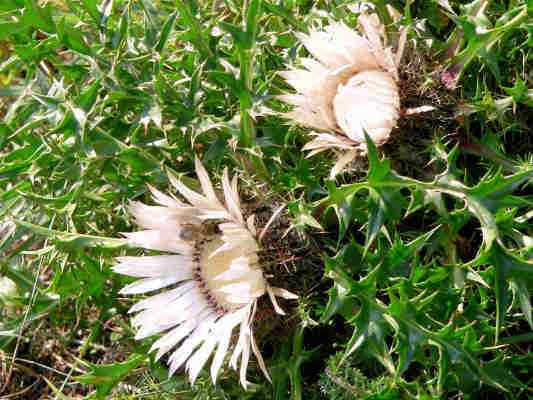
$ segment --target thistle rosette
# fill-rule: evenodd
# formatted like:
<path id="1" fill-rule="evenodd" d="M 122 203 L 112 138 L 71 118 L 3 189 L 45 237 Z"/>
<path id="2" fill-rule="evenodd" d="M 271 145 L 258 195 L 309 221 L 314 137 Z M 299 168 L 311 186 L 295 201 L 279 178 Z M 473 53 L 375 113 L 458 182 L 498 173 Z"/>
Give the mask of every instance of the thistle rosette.
<path id="1" fill-rule="evenodd" d="M 124 234 L 130 245 L 173 254 L 133 257 L 120 257 L 114 271 L 121 274 L 143 278 L 121 289 L 121 293 L 130 295 L 160 291 L 134 304 L 129 311 L 136 314 L 131 323 L 137 329 L 136 340 L 162 333 L 149 351 L 157 351 L 156 360 L 171 351 L 168 361 L 170 376 L 184 365 L 192 384 L 212 354 L 210 372 L 214 384 L 227 354 L 232 349 L 229 365 L 235 370 L 239 367 L 241 385 L 247 386 L 246 372 L 251 353 L 255 355 L 265 376 L 270 379 L 253 334 L 253 324 L 258 298 L 268 292 L 277 313 L 283 313 L 274 296 L 293 299 L 298 297 L 284 289 L 272 287 L 266 281 L 261 268 L 258 253 L 260 249 L 256 236 L 253 216 L 244 219 L 237 190 L 236 176 L 230 181 L 227 170 L 223 173 L 222 183 L 225 205 L 219 200 L 206 171 L 197 158 L 195 162 L 196 171 L 203 193 L 197 193 L 170 175 L 171 183 L 188 203 L 149 187 L 158 206 L 151 206 L 134 201 L 129 208 L 138 225 L 146 230 Z M 234 339 L 233 332 L 237 326 L 240 330 Z"/>
<path id="2" fill-rule="evenodd" d="M 405 36 L 401 35 L 398 52 L 394 53 L 391 47 L 387 46 L 385 30 L 376 14 L 362 14 L 358 17 L 359 33 L 349 28 L 342 22 L 334 22 L 322 30 L 311 30 L 309 34 L 298 34 L 298 38 L 312 56 L 299 59 L 304 69 L 293 69 L 280 73 L 297 93 L 279 96 L 282 100 L 293 106 L 293 110 L 285 116 L 301 125 L 315 129 L 321 132 L 313 133 L 314 139 L 304 146 L 304 150 L 310 150 L 309 156 L 332 148 L 341 154 L 331 172 L 332 177 L 338 173 L 360 153 L 366 151 L 365 131 L 378 147 L 386 142 L 400 115 L 400 97 L 397 84 L 398 78 L 398 68 Z"/>

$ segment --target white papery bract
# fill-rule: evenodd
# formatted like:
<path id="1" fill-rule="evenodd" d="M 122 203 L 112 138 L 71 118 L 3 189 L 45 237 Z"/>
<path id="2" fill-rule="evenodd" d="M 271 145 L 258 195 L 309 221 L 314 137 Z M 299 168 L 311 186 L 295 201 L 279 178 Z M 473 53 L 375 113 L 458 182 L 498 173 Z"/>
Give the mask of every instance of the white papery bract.
<path id="1" fill-rule="evenodd" d="M 14 281 L 7 277 L 0 276 L 0 301 L 9 301 L 9 299 L 16 296 L 17 294 L 17 287 Z"/>
<path id="2" fill-rule="evenodd" d="M 121 274 L 142 278 L 120 290 L 122 294 L 156 293 L 136 303 L 129 311 L 135 314 L 132 323 L 137 330 L 136 340 L 158 334 L 162 335 L 154 343 L 150 351 L 156 351 L 156 359 L 172 351 L 168 361 L 170 375 L 184 365 L 192 384 L 208 360 L 212 355 L 211 376 L 215 383 L 227 353 L 231 352 L 229 363 L 234 369 L 239 368 L 241 385 L 247 387 L 246 372 L 251 352 L 255 355 L 263 372 L 269 378 L 265 365 L 255 341 L 252 329 L 257 299 L 267 292 L 277 312 L 282 312 L 274 297 L 297 298 L 283 289 L 270 287 L 265 280 L 258 258 L 259 245 L 255 238 L 253 218 L 244 219 L 237 190 L 236 179 L 230 180 L 225 169 L 222 181 L 225 205 L 219 200 L 204 168 L 196 158 L 196 171 L 203 193 L 198 193 L 190 189 L 180 181 L 170 176 L 172 184 L 188 203 L 183 202 L 150 187 L 157 206 L 151 206 L 138 202 L 132 202 L 130 210 L 142 231 L 124 234 L 130 245 L 172 254 L 135 257 L 119 257 L 114 271 Z M 237 326 L 240 330 L 234 339 L 233 332 Z"/>
<path id="3" fill-rule="evenodd" d="M 387 46 L 384 28 L 375 14 L 370 15 L 362 13 L 358 19 L 361 33 L 354 31 L 341 22 L 334 23 L 321 30 L 311 30 L 309 34 L 298 34 L 299 39 L 313 57 L 300 59 L 303 69 L 284 70 L 281 74 L 297 93 L 279 96 L 283 100 L 295 107 L 285 116 L 299 124 L 321 131 L 313 135 L 314 139 L 305 146 L 303 150 L 311 150 L 310 156 L 324 150 L 333 149 L 342 154 L 330 173 L 333 177 L 360 153 L 366 151 L 365 138 L 365 131 L 376 145 L 385 144 L 399 117 L 400 101 L 397 83 L 398 78 L 397 67 L 401 54 L 401 43 L 397 55 Z"/>

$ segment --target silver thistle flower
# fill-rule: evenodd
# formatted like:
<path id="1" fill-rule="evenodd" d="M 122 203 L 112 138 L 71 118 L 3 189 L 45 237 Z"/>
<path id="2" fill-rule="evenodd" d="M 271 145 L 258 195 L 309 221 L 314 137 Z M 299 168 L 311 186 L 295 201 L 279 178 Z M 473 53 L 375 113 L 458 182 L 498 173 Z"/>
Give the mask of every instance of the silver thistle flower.
<path id="1" fill-rule="evenodd" d="M 314 139 L 305 145 L 304 150 L 310 150 L 309 156 L 330 149 L 336 149 L 341 155 L 331 172 L 332 178 L 361 152 L 365 151 L 365 132 L 369 135 L 373 142 L 380 146 L 386 142 L 400 115 L 400 98 L 397 85 L 398 76 L 397 67 L 401 58 L 404 36 L 400 40 L 400 48 L 396 54 L 387 46 L 384 28 L 375 14 L 370 15 L 363 13 L 358 19 L 361 33 L 354 31 L 341 22 L 334 23 L 321 30 L 311 30 L 309 34 L 298 34 L 299 39 L 313 57 L 300 59 L 304 69 L 293 69 L 280 73 L 295 90 L 295 94 L 282 95 L 281 99 L 295 107 L 285 116 L 300 124 L 321 131 L 313 134 Z"/>
<path id="2" fill-rule="evenodd" d="M 182 202 L 151 187 L 149 187 L 158 206 L 149 206 L 136 201 L 131 204 L 131 212 L 140 226 L 146 230 L 125 234 L 129 245 L 175 254 L 137 257 L 120 257 L 114 271 L 121 274 L 143 278 L 121 289 L 121 294 L 136 294 L 162 291 L 136 303 L 129 311 L 137 314 L 131 322 L 137 329 L 136 340 L 157 334 L 163 334 L 153 345 L 150 351 L 157 351 L 156 359 L 172 351 L 168 361 L 170 376 L 184 364 L 192 384 L 212 354 L 210 373 L 214 384 L 225 358 L 232 345 L 232 332 L 239 325 L 239 331 L 229 362 L 232 369 L 237 369 L 240 360 L 240 383 L 247 388 L 246 372 L 251 352 L 255 355 L 264 374 L 270 380 L 266 367 L 254 338 L 252 327 L 258 298 L 267 292 L 277 312 L 283 313 L 274 296 L 293 299 L 298 297 L 283 289 L 269 286 L 264 277 L 258 258 L 259 246 L 252 217 L 244 220 L 238 195 L 236 177 L 231 182 L 225 169 L 222 181 L 225 205 L 218 199 L 205 169 L 197 158 L 194 165 L 204 194 L 195 192 L 173 177 L 170 182 L 189 203 Z"/>

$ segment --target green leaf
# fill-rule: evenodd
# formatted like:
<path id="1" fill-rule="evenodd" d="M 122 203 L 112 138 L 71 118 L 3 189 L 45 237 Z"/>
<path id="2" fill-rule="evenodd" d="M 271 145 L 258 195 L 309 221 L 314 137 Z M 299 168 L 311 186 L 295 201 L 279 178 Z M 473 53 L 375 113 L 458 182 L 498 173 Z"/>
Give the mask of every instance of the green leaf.
<path id="1" fill-rule="evenodd" d="M 530 91 L 525 82 L 522 79 L 518 78 L 515 81 L 514 86 L 509 88 L 504 87 L 505 92 L 510 95 L 515 103 L 522 103 L 533 107 L 533 100 Z"/>
<path id="2" fill-rule="evenodd" d="M 84 36 L 79 29 L 76 29 L 68 23 L 66 18 L 60 18 L 57 25 L 57 31 L 60 41 L 68 48 L 79 53 L 87 55 L 92 55 L 92 50 L 86 43 Z"/>
<path id="3" fill-rule="evenodd" d="M 425 233 L 408 243 L 404 243 L 400 238 L 396 238 L 390 249 L 387 250 L 383 258 L 383 262 L 379 265 L 373 273 L 377 275 L 377 281 L 385 281 L 389 278 L 403 276 L 408 277 L 413 267 L 409 262 L 427 243 L 439 229 L 440 225 L 430 231 Z"/>
<path id="4" fill-rule="evenodd" d="M 506 391 L 505 387 L 491 376 L 487 372 L 481 365 L 477 359 L 460 345 L 453 337 L 454 334 L 452 326 L 447 326 L 438 333 L 429 335 L 429 342 L 442 348 L 443 351 L 447 353 L 446 359 L 450 362 L 466 369 L 481 381 L 503 391 Z"/>
<path id="5" fill-rule="evenodd" d="M 36 234 L 51 238 L 55 243 L 63 245 L 67 248 L 74 250 L 78 250 L 84 247 L 96 247 L 115 248 L 125 246 L 127 243 L 125 239 L 109 238 L 91 235 L 70 233 L 53 230 L 24 221 L 18 220 L 14 220 L 14 222 L 23 227 L 27 228 Z"/>
<path id="6" fill-rule="evenodd" d="M 379 232 L 382 228 L 385 220 L 385 205 L 381 196 L 374 190 L 370 190 L 369 194 L 368 205 L 369 212 L 368 219 L 368 223 L 366 232 L 365 249 L 366 254 L 373 243 L 377 236 Z"/>
<path id="7" fill-rule="evenodd" d="M 515 279 L 511 279 L 511 283 L 513 291 L 514 292 L 525 318 L 532 330 L 533 330 L 533 321 L 531 301 L 531 294 L 529 290 L 525 281 L 514 278 Z"/>
<path id="8" fill-rule="evenodd" d="M 303 229 L 307 226 L 323 231 L 324 230 L 320 223 L 314 218 L 309 207 L 302 202 L 288 204 L 288 209 L 293 215 L 293 221 L 290 228 Z"/>
<path id="9" fill-rule="evenodd" d="M 499 339 L 499 335 L 504 322 L 506 308 L 508 303 L 507 296 L 507 279 L 514 278 L 520 285 L 533 282 L 533 263 L 523 260 L 507 251 L 506 249 L 495 243 L 488 252 L 483 254 L 475 263 L 491 262 L 489 263 L 495 267 L 495 287 L 494 287 L 496 299 L 496 325 L 495 342 L 498 343 Z M 529 323 L 530 313 L 525 312 L 525 317 Z M 521 307 L 525 306 L 527 312 L 527 305 L 521 301 Z"/>
<path id="10" fill-rule="evenodd" d="M 100 24 L 101 17 L 100 13 L 98 10 L 97 6 L 97 2 L 93 0 L 81 0 L 81 4 L 83 7 L 88 13 L 96 24 Z"/>
<path id="11" fill-rule="evenodd" d="M 385 178 L 390 176 L 391 169 L 389 160 L 385 159 L 382 161 L 378 159 L 377 148 L 370 137 L 365 131 L 365 142 L 367 147 L 369 164 L 368 175 L 368 180 L 369 184 L 374 185 L 382 182 Z"/>
<path id="12" fill-rule="evenodd" d="M 87 87 L 83 89 L 83 90 L 76 100 L 76 104 L 82 109 L 88 113 L 95 103 L 100 92 L 102 88 L 101 81 L 102 80 L 98 79 L 93 82 Z"/>
<path id="13" fill-rule="evenodd" d="M 139 0 L 139 4 L 141 5 L 143 11 L 144 17 L 144 40 L 148 48 L 152 48 L 156 45 L 157 41 L 157 34 L 158 30 L 157 23 L 155 20 L 156 9 L 155 11 L 154 6 L 151 1 L 143 0 Z"/>
<path id="14" fill-rule="evenodd" d="M 383 342 L 383 331 L 382 327 L 384 322 L 381 311 L 371 306 L 370 302 L 363 302 L 357 314 L 352 322 L 355 326 L 353 333 L 346 346 L 346 350 L 343 359 L 343 361 L 355 352 L 371 336 L 376 335 L 376 339 Z"/>
<path id="15" fill-rule="evenodd" d="M 246 49 L 249 43 L 248 38 L 248 34 L 240 27 L 233 24 L 222 21 L 219 24 L 220 28 L 230 34 L 235 42 L 235 43 L 239 48 Z"/>
<path id="16" fill-rule="evenodd" d="M 386 327 L 386 323 L 383 316 L 382 310 L 371 301 L 367 301 L 362 297 L 358 297 L 361 302 L 361 307 L 356 317 L 351 321 L 355 326 L 352 336 L 347 344 L 345 353 L 341 362 L 343 362 L 364 344 L 364 349 L 374 356 L 391 374 L 396 374 L 396 368 L 390 356 L 387 345 L 385 341 Z"/>
<path id="17" fill-rule="evenodd" d="M 82 186 L 78 184 L 75 184 L 70 192 L 64 195 L 56 197 L 46 196 L 40 195 L 26 191 L 19 191 L 23 196 L 43 204 L 47 204 L 54 208 L 54 209 L 59 210 L 63 208 L 68 204 L 74 200 L 80 194 L 82 190 Z"/>
<path id="18" fill-rule="evenodd" d="M 190 6 L 189 3 L 183 0 L 176 0 L 176 7 L 179 12 L 179 16 L 182 21 L 184 26 L 188 29 L 191 35 L 191 41 L 202 55 L 202 58 L 207 59 L 213 56 L 210 48 L 207 42 L 201 26 L 197 19 L 195 18 Z"/>
<path id="19" fill-rule="evenodd" d="M 122 47 L 127 39 L 130 20 L 129 8 L 125 7 L 119 20 L 118 29 L 113 33 L 112 38 L 112 46 L 114 49 L 118 49 Z"/>
<path id="20" fill-rule="evenodd" d="M 262 4 L 267 11 L 282 18 L 290 24 L 294 28 L 298 31 L 306 33 L 308 32 L 308 26 L 297 18 L 292 11 L 285 8 L 283 3 L 278 4 L 274 4 L 265 0 L 263 0 Z"/>
<path id="21" fill-rule="evenodd" d="M 155 49 L 158 53 L 162 53 L 171 32 L 172 32 L 178 14 L 177 10 L 168 17 L 163 26 L 160 34 L 159 39 L 155 47 Z"/>
<path id="22" fill-rule="evenodd" d="M 424 332 L 419 329 L 416 325 L 404 322 L 408 320 L 416 319 L 415 310 L 408 302 L 400 301 L 393 301 L 389 307 L 390 314 L 394 316 L 396 322 L 395 326 L 398 333 L 398 339 L 397 350 L 399 354 L 399 363 L 397 371 L 397 375 L 399 376 L 405 372 L 413 359 L 416 352 L 422 350 L 429 339 Z"/>
<path id="23" fill-rule="evenodd" d="M 344 258 L 348 256 L 351 257 L 349 261 L 351 265 L 355 264 L 354 255 L 348 246 L 340 252 L 333 258 L 326 258 L 325 263 L 326 275 L 334 281 L 333 285 L 328 292 L 328 301 L 324 310 L 321 316 L 321 321 L 326 322 L 338 314 L 347 319 L 351 318 L 355 309 L 355 301 L 351 293 L 353 283 L 345 268 Z"/>
<path id="24" fill-rule="evenodd" d="M 22 15 L 22 20 L 23 26 L 27 27 L 31 27 L 35 29 L 40 29 L 50 34 L 54 34 L 56 30 L 52 15 L 52 8 L 48 5 L 43 7 L 37 4 L 35 0 L 24 0 L 24 12 Z"/>
<path id="25" fill-rule="evenodd" d="M 501 171 L 486 176 L 475 186 L 468 191 L 470 196 L 476 197 L 480 202 L 484 203 L 487 208 L 494 212 L 498 210 L 500 201 L 504 201 L 505 196 L 515 191 L 522 185 L 530 181 L 533 177 L 533 167 L 530 167 L 514 174 L 507 176 L 503 176 Z"/>
<path id="26" fill-rule="evenodd" d="M 469 209 L 472 213 L 478 219 L 480 223 L 483 236 L 483 245 L 485 249 L 490 248 L 499 235 L 499 231 L 493 213 L 484 205 L 486 204 L 483 200 L 476 197 L 469 196 L 466 200 Z"/>
<path id="27" fill-rule="evenodd" d="M 490 262 L 494 266 L 503 270 L 506 276 L 511 277 L 531 283 L 533 282 L 533 262 L 527 261 L 513 254 L 503 247 L 497 244 L 495 244 L 487 254 L 483 256 L 479 260 L 476 260 L 476 264 L 486 261 Z"/>
<path id="28" fill-rule="evenodd" d="M 16 11 L 16 10 L 24 7 L 24 1 L 22 0 L 3 0 L 0 4 L 0 11 L 5 12 L 12 11 Z"/>
<path id="29" fill-rule="evenodd" d="M 103 399 L 107 397 L 115 386 L 119 383 L 133 370 L 143 363 L 146 359 L 146 355 L 134 354 L 125 362 L 100 365 L 90 363 L 80 360 L 89 370 L 89 371 L 84 374 L 75 377 L 76 380 L 81 383 L 95 386 L 98 399 Z"/>

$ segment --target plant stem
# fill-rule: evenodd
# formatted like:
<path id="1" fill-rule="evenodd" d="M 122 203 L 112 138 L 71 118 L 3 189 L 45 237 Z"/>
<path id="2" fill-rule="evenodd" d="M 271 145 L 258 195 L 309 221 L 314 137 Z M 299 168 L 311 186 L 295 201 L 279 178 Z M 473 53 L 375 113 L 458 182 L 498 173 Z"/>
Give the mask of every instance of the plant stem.
<path id="1" fill-rule="evenodd" d="M 261 177 L 264 181 L 270 181 L 270 176 L 261 156 L 261 150 L 255 147 L 256 131 L 254 121 L 250 113 L 253 103 L 253 62 L 258 19 L 261 7 L 260 1 L 248 3 L 243 17 L 245 21 L 246 32 L 249 42 L 245 45 L 241 44 L 238 50 L 239 54 L 240 72 L 241 90 L 239 94 L 240 114 L 240 127 L 239 144 L 243 149 L 250 150 L 246 159 L 242 159 L 245 169 L 251 169 Z"/>
<path id="2" fill-rule="evenodd" d="M 303 360 L 302 356 L 303 344 L 303 335 L 304 327 L 300 326 L 296 330 L 293 341 L 293 353 L 290 373 L 291 391 L 291 400 L 301 400 L 302 398 L 301 378 L 300 371 L 300 366 Z"/>
<path id="3" fill-rule="evenodd" d="M 239 97 L 240 105 L 241 128 L 239 141 L 241 146 L 246 148 L 253 147 L 255 140 L 255 126 L 249 111 L 252 105 L 252 98 L 253 66 L 252 62 L 253 50 L 243 49 L 239 49 L 240 74 L 243 91 Z"/>

